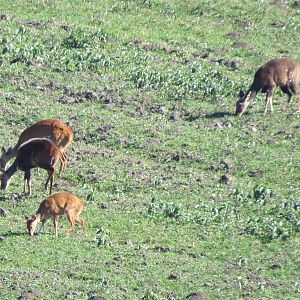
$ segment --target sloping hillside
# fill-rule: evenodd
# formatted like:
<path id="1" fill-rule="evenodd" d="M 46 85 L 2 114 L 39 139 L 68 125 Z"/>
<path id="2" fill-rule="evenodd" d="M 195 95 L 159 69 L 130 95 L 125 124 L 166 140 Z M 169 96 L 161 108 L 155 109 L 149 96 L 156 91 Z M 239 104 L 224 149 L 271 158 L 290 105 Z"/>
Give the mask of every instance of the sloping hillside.
<path id="1" fill-rule="evenodd" d="M 300 189 L 299 114 L 295 113 L 295 97 L 288 112 L 283 112 L 284 95 L 277 89 L 274 98 L 274 114 L 263 116 L 264 95 L 260 93 L 242 118 L 233 116 L 239 92 L 248 88 L 258 67 L 272 58 L 288 56 L 300 61 L 300 1 L 234 1 L 152 0 L 144 4 L 142 0 L 62 1 L 1 1 L 0 32 L 0 144 L 6 147 L 15 145 L 21 132 L 27 127 L 42 119 L 58 118 L 69 124 L 75 132 L 75 139 L 67 150 L 70 160 L 62 178 L 56 177 L 55 191 L 70 191 L 85 200 L 83 215 L 90 236 L 85 237 L 80 229 L 69 237 L 64 237 L 68 224 L 65 218 L 60 219 L 59 237 L 55 238 L 50 219 L 39 237 L 29 238 L 24 216 L 34 214 L 47 192 L 42 188 L 47 175 L 45 171 L 33 172 L 33 196 L 23 194 L 23 175 L 20 171 L 13 177 L 8 191 L 0 191 L 0 299 L 36 296 L 40 299 L 91 299 L 97 295 L 109 299 L 184 299 L 193 292 L 201 292 L 211 299 L 299 299 L 299 255 Z"/>

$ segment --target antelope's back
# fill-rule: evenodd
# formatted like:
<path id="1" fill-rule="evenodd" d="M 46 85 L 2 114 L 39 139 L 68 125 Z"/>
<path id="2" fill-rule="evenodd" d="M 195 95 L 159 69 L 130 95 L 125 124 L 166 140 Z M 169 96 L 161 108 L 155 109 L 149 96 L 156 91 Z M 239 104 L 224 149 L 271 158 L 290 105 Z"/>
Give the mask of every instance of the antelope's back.
<path id="1" fill-rule="evenodd" d="M 60 120 L 56 119 L 48 119 L 46 120 L 42 120 L 24 130 L 19 138 L 18 144 L 20 145 L 29 140 L 33 138 L 47 138 L 54 142 L 57 146 L 61 148 L 65 148 L 74 138 L 74 134 L 70 127 L 68 127 L 65 123 Z"/>
<path id="2" fill-rule="evenodd" d="M 16 159 L 18 163 L 19 169 L 24 170 L 37 166 L 41 166 L 41 167 L 50 165 L 57 162 L 60 152 L 59 148 L 50 140 L 45 138 L 33 138 L 20 145 L 17 155 Z"/>
<path id="3" fill-rule="evenodd" d="M 271 83 L 275 83 L 276 85 L 283 86 L 287 84 L 289 80 L 291 75 L 294 73 L 297 68 L 297 62 L 292 59 L 288 58 L 277 58 L 279 59 L 274 59 L 268 62 L 259 68 L 256 73 L 254 81 L 259 82 L 260 82 L 261 86 L 267 86 L 271 84 Z"/>

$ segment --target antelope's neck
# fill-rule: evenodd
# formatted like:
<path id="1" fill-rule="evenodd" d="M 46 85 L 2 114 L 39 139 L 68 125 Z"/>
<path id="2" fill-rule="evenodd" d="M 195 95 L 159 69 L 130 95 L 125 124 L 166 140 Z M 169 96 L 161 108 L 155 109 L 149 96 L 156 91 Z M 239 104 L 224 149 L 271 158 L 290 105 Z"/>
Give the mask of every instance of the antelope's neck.
<path id="1" fill-rule="evenodd" d="M 36 216 L 36 220 L 38 224 L 42 219 L 42 217 L 41 213 L 37 212 L 35 216 Z"/>
<path id="2" fill-rule="evenodd" d="M 6 172 L 5 172 L 7 176 L 9 179 L 15 174 L 18 169 L 18 165 L 16 161 L 14 161 L 14 163 L 8 168 Z"/>
<path id="3" fill-rule="evenodd" d="M 248 102 L 252 100 L 252 99 L 256 97 L 258 91 L 257 88 L 253 87 L 251 87 L 248 91 L 246 95 L 247 95 L 245 99 L 246 102 Z"/>
<path id="4" fill-rule="evenodd" d="M 15 147 L 11 148 L 7 151 L 6 155 L 8 159 L 9 160 L 15 157 L 17 153 L 19 145 L 17 144 Z"/>

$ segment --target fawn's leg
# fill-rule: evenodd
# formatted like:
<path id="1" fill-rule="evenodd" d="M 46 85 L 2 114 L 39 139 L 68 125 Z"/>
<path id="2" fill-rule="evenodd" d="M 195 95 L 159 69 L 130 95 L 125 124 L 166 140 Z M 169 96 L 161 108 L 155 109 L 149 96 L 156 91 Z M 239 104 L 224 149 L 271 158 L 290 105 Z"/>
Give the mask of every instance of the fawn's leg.
<path id="1" fill-rule="evenodd" d="M 86 237 L 87 235 L 87 233 L 84 220 L 78 216 L 75 218 L 75 222 L 79 223 L 83 229 L 85 233 Z"/>
<path id="2" fill-rule="evenodd" d="M 34 234 L 39 235 L 41 231 L 44 227 L 45 223 L 46 222 L 48 218 L 44 218 L 41 222 L 41 226 L 40 227 L 36 232 L 36 233 Z"/>
<path id="3" fill-rule="evenodd" d="M 58 217 L 60 216 L 56 215 L 53 215 L 53 219 L 55 234 L 55 236 L 58 237 Z"/>
<path id="4" fill-rule="evenodd" d="M 73 216 L 70 216 L 67 212 L 67 219 L 68 219 L 70 223 L 70 227 L 69 228 L 66 232 L 66 235 L 69 235 L 75 224 L 75 221 Z"/>

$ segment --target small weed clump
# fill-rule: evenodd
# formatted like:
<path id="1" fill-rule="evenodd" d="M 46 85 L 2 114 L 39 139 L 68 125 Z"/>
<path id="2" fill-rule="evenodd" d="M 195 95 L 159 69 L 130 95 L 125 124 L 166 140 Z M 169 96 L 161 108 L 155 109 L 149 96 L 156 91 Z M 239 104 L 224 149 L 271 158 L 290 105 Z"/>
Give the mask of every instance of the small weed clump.
<path id="1" fill-rule="evenodd" d="M 110 231 L 102 227 L 101 227 L 96 230 L 96 237 L 97 245 L 100 246 L 108 246 L 109 244 Z"/>

